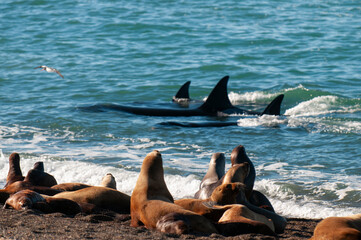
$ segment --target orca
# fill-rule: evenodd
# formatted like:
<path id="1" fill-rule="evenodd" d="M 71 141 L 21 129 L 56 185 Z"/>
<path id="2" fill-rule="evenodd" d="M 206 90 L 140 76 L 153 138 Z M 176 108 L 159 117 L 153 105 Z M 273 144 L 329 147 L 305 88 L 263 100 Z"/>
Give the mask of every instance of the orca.
<path id="1" fill-rule="evenodd" d="M 191 101 L 189 94 L 189 88 L 191 81 L 188 81 L 182 85 L 178 91 L 175 96 L 173 96 L 172 100 L 173 102 L 182 103 Z"/>
<path id="2" fill-rule="evenodd" d="M 236 114 L 259 115 L 269 114 L 270 115 L 280 115 L 280 106 L 282 102 L 284 95 L 282 94 L 276 97 L 266 108 L 263 112 L 250 111 L 238 108 L 232 105 L 228 97 L 227 84 L 230 76 L 225 76 L 220 80 L 214 88 L 209 95 L 207 99 L 201 106 L 194 108 L 181 109 L 167 108 L 152 108 L 132 106 L 123 105 L 115 104 L 98 104 L 93 106 L 81 108 L 92 111 L 99 111 L 99 112 L 107 110 L 120 111 L 134 114 L 138 115 L 155 116 L 215 116 L 227 114 Z M 187 84 L 184 88 L 187 89 Z"/>

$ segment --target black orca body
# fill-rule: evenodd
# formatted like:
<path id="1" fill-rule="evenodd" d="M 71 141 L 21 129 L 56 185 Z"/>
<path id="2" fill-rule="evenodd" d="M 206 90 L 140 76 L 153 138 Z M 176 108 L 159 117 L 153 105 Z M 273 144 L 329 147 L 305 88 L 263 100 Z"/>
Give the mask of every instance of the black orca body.
<path id="1" fill-rule="evenodd" d="M 283 95 L 280 95 L 273 100 L 262 113 L 258 112 L 244 110 L 233 106 L 228 98 L 227 85 L 230 76 L 225 76 L 219 81 L 210 94 L 205 102 L 200 106 L 196 108 L 179 109 L 169 108 L 150 108 L 142 107 L 130 106 L 115 104 L 105 104 L 97 105 L 90 107 L 86 107 L 87 110 L 99 111 L 108 110 L 112 110 L 125 112 L 139 115 L 154 116 L 217 116 L 221 114 L 236 114 L 259 115 L 267 114 L 272 115 L 280 115 L 280 106 L 283 99 Z M 185 88 L 188 91 L 189 84 L 185 83 L 187 84 Z"/>

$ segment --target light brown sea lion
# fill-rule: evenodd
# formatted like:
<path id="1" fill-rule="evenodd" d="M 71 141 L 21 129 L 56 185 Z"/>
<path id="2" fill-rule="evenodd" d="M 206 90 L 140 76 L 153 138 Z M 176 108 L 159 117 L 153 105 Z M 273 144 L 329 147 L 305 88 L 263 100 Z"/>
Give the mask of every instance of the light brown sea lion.
<path id="1" fill-rule="evenodd" d="M 224 213 L 218 222 L 231 222 L 229 221 L 236 222 L 240 222 L 244 221 L 245 218 L 249 220 L 257 221 L 262 223 L 269 227 L 270 231 L 271 229 L 274 234 L 275 229 L 274 225 L 271 219 L 266 218 L 264 215 L 256 213 L 252 211 L 245 206 L 240 204 L 234 204 L 233 206 L 226 211 Z"/>
<path id="2" fill-rule="evenodd" d="M 212 193 L 215 188 L 221 184 L 222 183 L 218 181 L 224 176 L 225 172 L 225 157 L 223 153 L 218 152 L 213 154 L 210 161 L 208 170 L 206 174 L 203 178 L 201 182 L 199 190 L 195 193 L 194 198 L 199 199 L 208 199 L 209 197 Z"/>
<path id="3" fill-rule="evenodd" d="M 212 205 L 219 205 L 236 204 L 236 198 L 242 187 L 245 185 L 241 183 L 229 183 L 227 184 L 223 184 L 217 187 L 213 192 L 209 199 L 185 199 L 175 200 L 174 203 L 186 209 L 201 215 L 213 221 L 217 222 L 219 219 L 228 208 L 218 208 L 208 207 L 206 203 L 211 202 Z"/>
<path id="4" fill-rule="evenodd" d="M 21 181 L 24 180 L 24 175 L 23 177 L 22 172 L 20 166 L 20 157 L 18 153 L 12 153 L 9 157 L 9 169 L 7 177 L 5 186 L 3 187 L 5 188 L 12 183 L 17 181 Z"/>
<path id="5" fill-rule="evenodd" d="M 147 229 L 156 229 L 163 232 L 181 234 L 190 231 L 206 234 L 216 233 L 217 231 L 213 224 L 206 218 L 183 208 L 175 204 L 171 195 L 164 181 L 164 174 L 161 154 L 157 151 L 153 151 L 144 158 L 140 173 L 131 197 L 131 226 L 136 227 L 140 226 L 144 224 Z"/>
<path id="6" fill-rule="evenodd" d="M 26 190 L 22 190 L 10 196 L 6 201 L 4 205 L 4 209 L 7 208 L 12 208 L 16 210 L 27 209 L 28 209 L 32 208 L 33 204 L 37 202 L 45 202 L 45 199 L 38 193 L 34 191 L 27 189 Z"/>
<path id="7" fill-rule="evenodd" d="M 114 177 L 111 173 L 107 173 L 103 178 L 101 184 L 101 186 L 111 188 L 116 189 L 116 182 Z"/>
<path id="8" fill-rule="evenodd" d="M 341 217 L 329 217 L 325 219 L 318 223 L 310 240 L 361 240 L 361 214 L 356 214 L 351 216 Z"/>
<path id="9" fill-rule="evenodd" d="M 69 199 L 78 203 L 79 204 L 84 203 L 88 203 L 93 204 L 98 207 L 111 210 L 120 213 L 130 213 L 130 196 L 114 189 L 109 188 L 105 187 L 95 186 L 84 188 L 79 190 L 66 192 L 62 192 L 53 196 L 55 198 L 62 198 Z"/>

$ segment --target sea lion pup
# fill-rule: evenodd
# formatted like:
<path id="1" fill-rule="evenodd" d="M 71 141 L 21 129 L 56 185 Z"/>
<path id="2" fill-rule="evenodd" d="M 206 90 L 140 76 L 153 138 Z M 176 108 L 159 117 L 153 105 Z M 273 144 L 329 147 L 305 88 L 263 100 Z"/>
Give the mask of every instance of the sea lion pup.
<path id="1" fill-rule="evenodd" d="M 130 213 L 130 196 L 114 189 L 106 187 L 94 186 L 89 187 L 74 191 L 61 192 L 53 196 L 55 198 L 63 198 L 71 200 L 76 202 L 81 205 L 83 203 L 89 203 L 94 205 L 99 208 L 108 209 L 120 213 Z"/>
<path id="2" fill-rule="evenodd" d="M 181 234 L 191 231 L 206 234 L 217 233 L 217 231 L 213 224 L 206 218 L 202 216 L 174 204 L 173 198 L 166 185 L 164 179 L 164 174 L 161 153 L 158 151 L 153 151 L 145 157 L 142 165 L 141 170 L 131 197 L 131 226 L 136 227 L 140 226 L 144 224 L 147 229 L 156 229 L 163 232 Z"/>
<path id="3" fill-rule="evenodd" d="M 209 199 L 185 199 L 175 200 L 174 203 L 186 209 L 201 215 L 215 222 L 217 222 L 223 214 L 228 208 L 218 208 L 208 207 L 206 203 L 211 202 L 212 205 L 220 205 L 235 204 L 237 195 L 244 186 L 244 184 L 240 183 L 229 183 L 227 184 L 223 184 L 217 187 L 213 192 Z"/>
<path id="4" fill-rule="evenodd" d="M 344 217 L 330 217 L 326 218 L 318 223 L 310 240 L 361 240 L 361 214 L 357 214 Z"/>
<path id="5" fill-rule="evenodd" d="M 23 177 L 22 172 L 20 166 L 20 157 L 18 153 L 14 152 L 9 157 L 9 169 L 8 174 L 6 179 L 6 183 L 4 187 L 5 188 L 12 183 L 17 181 L 21 181 L 24 180 L 24 175 Z"/>
<path id="6" fill-rule="evenodd" d="M 110 188 L 115 189 L 116 189 L 116 182 L 114 177 L 111 173 L 107 173 L 103 178 L 101 184 L 101 186 Z"/>
<path id="7" fill-rule="evenodd" d="M 215 188 L 221 184 L 219 181 L 224 175 L 225 173 L 225 157 L 223 153 L 218 152 L 213 154 L 210 161 L 208 170 L 201 182 L 199 190 L 196 192 L 194 198 L 201 199 L 208 199 L 209 197 L 212 193 Z"/>

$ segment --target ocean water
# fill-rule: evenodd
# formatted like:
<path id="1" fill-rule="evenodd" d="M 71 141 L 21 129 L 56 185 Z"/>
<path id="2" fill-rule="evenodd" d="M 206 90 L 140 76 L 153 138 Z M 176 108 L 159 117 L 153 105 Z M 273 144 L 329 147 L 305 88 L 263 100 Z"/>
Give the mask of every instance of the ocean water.
<path id="1" fill-rule="evenodd" d="M 202 1 L 111 1 L 91 0 L 65 1 L 21 0 L 2 0 L 0 6 L 0 185 L 4 185 L 8 169 L 8 157 L 13 152 L 19 152 L 24 175 L 36 161 L 44 161 L 46 171 L 54 175 L 58 182 L 81 182 L 98 185 L 105 174 L 110 172 L 116 177 L 118 190 L 131 194 L 146 154 L 156 149 L 162 152 L 166 183 L 175 199 L 194 196 L 206 171 L 213 152 L 225 152 L 227 160 L 226 169 L 230 167 L 230 154 L 233 148 L 240 144 L 244 145 L 257 173 L 255 187 L 268 197 L 278 213 L 287 217 L 323 218 L 330 216 L 343 216 L 361 212 L 361 73 L 360 69 L 361 49 L 361 4 L 357 1 L 277 1 L 273 0 L 253 1 Z M 269 102 L 280 93 L 285 95 L 281 110 L 282 116 L 172 117 L 148 117 L 113 111 L 98 112 L 82 111 L 82 107 L 98 104 L 144 104 L 148 106 L 171 106 L 172 97 L 184 82 L 191 80 L 190 92 L 191 98 L 200 101 L 206 98 L 218 80 L 229 74 L 228 92 L 231 102 L 236 106 L 251 110 L 262 111 Z M 199 122 L 216 121 L 234 121 L 239 125 L 226 127 L 185 128 L 159 125 L 165 121 Z M 41 64 L 56 68 L 64 75 L 64 79 L 53 73 L 33 69 Z"/>

